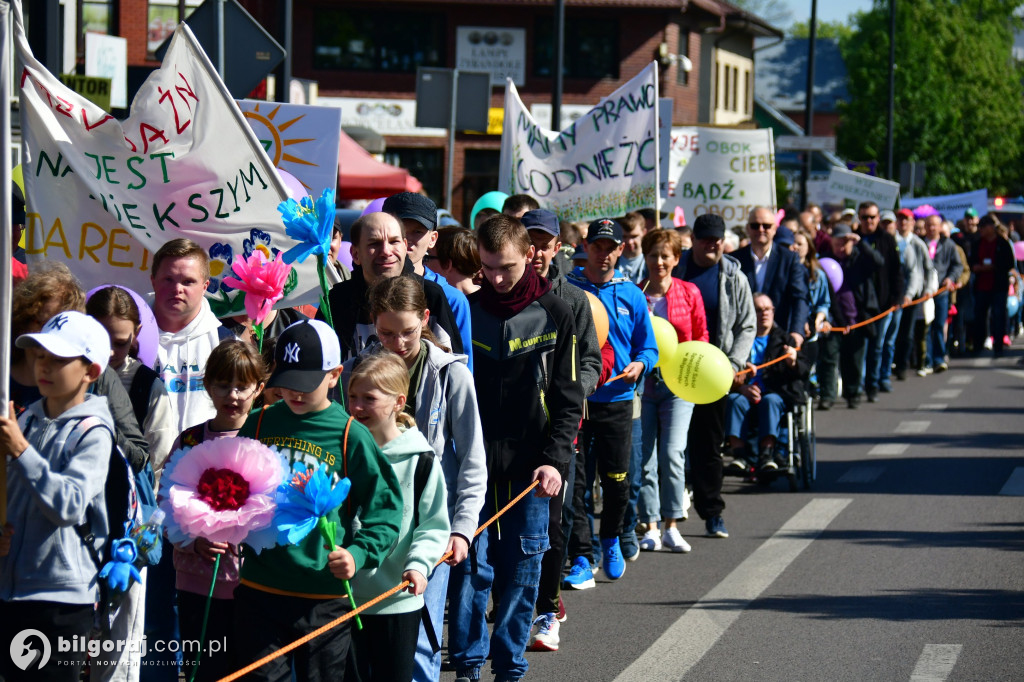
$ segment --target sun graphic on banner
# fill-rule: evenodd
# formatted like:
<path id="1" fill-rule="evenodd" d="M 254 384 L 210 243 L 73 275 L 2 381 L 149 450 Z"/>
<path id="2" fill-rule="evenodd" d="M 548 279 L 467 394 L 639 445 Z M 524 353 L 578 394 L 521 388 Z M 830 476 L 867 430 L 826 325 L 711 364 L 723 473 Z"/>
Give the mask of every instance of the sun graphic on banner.
<path id="1" fill-rule="evenodd" d="M 311 138 L 295 138 L 285 139 L 284 134 L 290 127 L 304 118 L 304 114 L 296 116 L 289 120 L 278 123 L 275 119 L 282 106 L 278 103 L 273 105 L 273 109 L 264 115 L 260 110 L 260 104 L 256 104 L 252 110 L 243 112 L 244 117 L 252 120 L 250 124 L 271 160 L 274 167 L 289 170 L 281 164 L 289 163 L 310 166 L 319 165 L 306 159 L 289 152 L 286 148 L 315 140 Z M 311 189 L 306 183 L 302 182 L 307 191 Z M 266 130 L 265 134 L 259 126 Z"/>

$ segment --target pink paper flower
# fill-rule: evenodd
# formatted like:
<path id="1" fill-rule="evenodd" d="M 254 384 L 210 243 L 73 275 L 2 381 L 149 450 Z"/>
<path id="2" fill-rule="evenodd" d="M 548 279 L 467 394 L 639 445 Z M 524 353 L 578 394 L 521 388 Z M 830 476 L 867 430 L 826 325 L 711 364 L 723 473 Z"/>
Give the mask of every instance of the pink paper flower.
<path id="1" fill-rule="evenodd" d="M 250 533 L 272 525 L 276 509 L 275 492 L 288 470 L 279 454 L 255 440 L 235 437 L 206 441 L 194 447 L 177 451 L 169 458 L 162 477 L 162 499 L 160 506 L 167 515 L 165 523 L 168 537 L 174 543 L 190 542 L 199 536 L 213 542 L 242 543 Z"/>
<path id="2" fill-rule="evenodd" d="M 222 282 L 245 293 L 244 302 L 246 313 L 255 324 L 261 324 L 271 311 L 274 304 L 283 297 L 283 289 L 293 266 L 284 262 L 280 254 L 273 260 L 268 260 L 262 251 L 256 250 L 246 259 L 237 259 L 232 264 L 232 269 L 236 276 L 224 278 Z"/>

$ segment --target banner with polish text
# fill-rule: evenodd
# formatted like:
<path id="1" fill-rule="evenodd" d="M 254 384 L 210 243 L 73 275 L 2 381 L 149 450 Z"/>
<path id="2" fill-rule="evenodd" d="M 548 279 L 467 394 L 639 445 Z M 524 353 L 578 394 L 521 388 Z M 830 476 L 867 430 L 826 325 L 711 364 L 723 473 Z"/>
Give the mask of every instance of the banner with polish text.
<path id="1" fill-rule="evenodd" d="M 114 282 L 144 293 L 150 291 L 151 254 L 172 238 L 191 238 L 210 254 L 211 274 L 206 296 L 218 317 L 243 311 L 242 295 L 223 283 L 233 261 L 260 250 L 270 257 L 295 245 L 287 235 L 276 206 L 288 196 L 269 159 L 186 23 L 178 25 L 161 67 L 150 75 L 132 103 L 130 116 L 122 122 L 67 87 L 32 55 L 25 33 L 20 2 L 15 2 L 15 35 L 19 69 L 16 76 L 21 92 L 22 162 L 27 197 L 26 252 L 30 265 L 46 260 L 64 261 L 87 289 Z M 313 302 L 320 296 L 315 261 L 296 264 L 278 308 Z"/>
<path id="2" fill-rule="evenodd" d="M 752 209 L 761 206 L 775 210 L 776 199 L 774 146 L 771 128 L 751 130 L 688 126 L 672 128 L 670 145 L 668 197 L 663 209 L 672 213 L 678 206 L 689 225 L 697 216 L 710 213 L 721 216 L 728 226 L 744 222 Z"/>
<path id="3" fill-rule="evenodd" d="M 603 217 L 614 217 L 643 208 L 654 208 L 658 199 L 658 98 L 657 65 L 653 62 L 635 77 L 558 133 L 540 127 L 520 98 L 512 80 L 506 80 L 504 124 L 498 189 L 509 194 L 525 193 L 535 197 L 542 206 L 568 221 L 588 221 Z"/>

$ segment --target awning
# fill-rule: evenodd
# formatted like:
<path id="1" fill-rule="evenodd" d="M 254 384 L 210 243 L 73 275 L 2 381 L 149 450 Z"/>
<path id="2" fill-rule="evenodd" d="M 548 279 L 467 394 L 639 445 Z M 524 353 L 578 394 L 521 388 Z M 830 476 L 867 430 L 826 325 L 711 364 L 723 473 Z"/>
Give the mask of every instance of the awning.
<path id="1" fill-rule="evenodd" d="M 378 161 L 343 131 L 340 135 L 338 185 L 337 200 L 342 201 L 365 199 L 372 199 L 406 191 L 419 192 L 422 188 L 422 184 L 403 169 Z"/>

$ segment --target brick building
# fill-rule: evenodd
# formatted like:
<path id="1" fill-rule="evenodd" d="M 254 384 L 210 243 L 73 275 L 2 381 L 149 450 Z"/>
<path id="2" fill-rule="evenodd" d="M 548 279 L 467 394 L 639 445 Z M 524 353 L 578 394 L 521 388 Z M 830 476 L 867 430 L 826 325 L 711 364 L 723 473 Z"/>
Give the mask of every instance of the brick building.
<path id="1" fill-rule="evenodd" d="M 512 75 L 522 98 L 543 125 L 550 122 L 553 52 L 553 0 L 426 0 L 374 1 L 305 0 L 294 2 L 292 76 L 318 82 L 319 103 L 341 107 L 343 126 L 368 128 L 385 137 L 385 160 L 410 170 L 439 205 L 445 196 L 447 137 L 444 130 L 415 127 L 416 67 L 467 68 L 492 71 L 491 108 L 503 108 L 502 74 Z M 753 119 L 754 37 L 782 35 L 759 18 L 720 0 L 566 0 L 566 42 L 562 118 L 578 115 L 623 84 L 654 59 L 660 61 L 660 96 L 673 99 L 673 124 L 739 124 Z M 129 97 L 155 65 L 153 50 L 200 2 L 196 0 L 68 0 L 66 9 L 77 3 L 75 25 L 128 39 Z M 492 134 L 460 133 L 456 136 L 453 211 L 461 220 L 479 195 L 496 187 L 501 128 L 491 129 Z M 278 0 L 238 0 L 271 34 L 278 35 Z M 83 42 L 80 37 L 75 55 L 81 58 Z"/>

